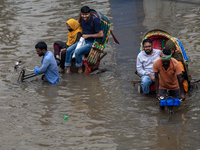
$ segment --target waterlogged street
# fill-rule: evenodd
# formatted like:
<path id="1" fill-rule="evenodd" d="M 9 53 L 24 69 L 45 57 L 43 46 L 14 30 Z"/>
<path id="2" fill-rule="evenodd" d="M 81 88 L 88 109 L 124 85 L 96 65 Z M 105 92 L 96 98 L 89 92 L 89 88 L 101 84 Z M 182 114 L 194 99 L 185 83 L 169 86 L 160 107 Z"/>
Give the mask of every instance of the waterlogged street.
<path id="1" fill-rule="evenodd" d="M 199 24 L 200 16 L 200 2 L 197 0 L 180 0 L 176 1 L 170 0 L 90 0 L 72 0 L 68 1 L 58 0 L 22 1 L 0 0 L 0 12 L 1 16 L 0 21 L 0 41 L 1 45 L 0 52 L 1 62 L 0 77 L 0 149 L 24 150 L 47 149 L 72 149 L 77 150 L 81 149 L 104 150 L 140 150 L 144 149 L 155 150 L 196 150 L 200 149 L 199 139 L 200 135 L 200 94 L 199 89 L 195 89 L 186 94 L 186 101 L 179 107 L 175 108 L 175 115 L 170 117 L 167 113 L 167 109 L 161 111 L 156 103 L 155 94 L 152 94 L 148 97 L 137 92 L 137 86 L 133 86 L 131 81 L 140 79 L 135 75 L 136 67 L 136 59 L 139 49 L 141 41 L 145 33 L 153 29 L 160 29 L 164 30 L 178 38 L 184 47 L 189 60 L 189 67 L 190 75 L 195 79 L 199 79 L 200 65 L 199 61 L 200 57 L 200 22 Z M 53 52 L 53 43 L 57 40 L 67 41 L 67 28 L 65 22 L 71 18 L 78 19 L 80 8 L 86 5 L 99 11 L 107 17 L 111 22 L 113 32 L 119 41 L 121 45 L 115 44 L 111 35 L 105 51 L 108 53 L 101 61 L 100 68 L 106 68 L 109 70 L 98 75 L 76 74 L 60 74 L 60 82 L 54 85 L 47 83 L 43 83 L 40 76 L 29 79 L 22 83 L 17 83 L 18 73 L 14 71 L 15 62 L 22 61 L 22 66 L 32 69 L 36 66 L 40 66 L 41 58 L 35 52 L 35 44 L 41 40 L 46 42 L 49 50 Z M 63 118 L 63 113 L 69 117 L 66 122 Z"/>

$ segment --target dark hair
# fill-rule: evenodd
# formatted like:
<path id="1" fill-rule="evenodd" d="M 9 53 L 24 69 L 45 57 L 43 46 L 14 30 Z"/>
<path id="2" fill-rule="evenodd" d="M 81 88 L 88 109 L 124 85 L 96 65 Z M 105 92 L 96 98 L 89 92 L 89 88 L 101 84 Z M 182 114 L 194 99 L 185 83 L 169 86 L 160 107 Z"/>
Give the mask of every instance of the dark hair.
<path id="1" fill-rule="evenodd" d="M 150 39 L 145 39 L 144 41 L 143 39 L 142 45 L 144 45 L 144 43 L 148 42 L 152 44 L 152 40 Z"/>
<path id="2" fill-rule="evenodd" d="M 91 10 L 88 6 L 84 6 L 81 8 L 81 12 L 84 13 L 90 13 L 90 9 Z"/>
<path id="3" fill-rule="evenodd" d="M 47 49 L 47 44 L 45 42 L 42 41 L 38 42 L 35 46 L 36 50 L 38 48 L 41 50 L 45 49 L 46 51 Z"/>
<path id="4" fill-rule="evenodd" d="M 163 54 L 167 55 L 171 55 L 171 50 L 169 49 L 163 49 Z"/>

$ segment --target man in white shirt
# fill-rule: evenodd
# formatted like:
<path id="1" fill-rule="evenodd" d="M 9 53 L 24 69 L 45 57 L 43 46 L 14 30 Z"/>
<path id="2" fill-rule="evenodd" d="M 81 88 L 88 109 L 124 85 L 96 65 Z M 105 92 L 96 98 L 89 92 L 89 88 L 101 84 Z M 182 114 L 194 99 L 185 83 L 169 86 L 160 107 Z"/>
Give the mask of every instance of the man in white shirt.
<path id="1" fill-rule="evenodd" d="M 150 86 L 155 80 L 155 75 L 153 71 L 153 65 L 154 61 L 158 59 L 160 56 L 161 51 L 159 50 L 153 49 L 153 45 L 151 40 L 149 39 L 145 39 L 142 44 L 143 46 L 143 51 L 140 52 L 137 57 L 137 64 L 136 69 L 137 67 L 137 72 L 142 76 L 141 78 L 141 82 L 142 90 L 144 94 L 148 94 L 150 91 Z"/>

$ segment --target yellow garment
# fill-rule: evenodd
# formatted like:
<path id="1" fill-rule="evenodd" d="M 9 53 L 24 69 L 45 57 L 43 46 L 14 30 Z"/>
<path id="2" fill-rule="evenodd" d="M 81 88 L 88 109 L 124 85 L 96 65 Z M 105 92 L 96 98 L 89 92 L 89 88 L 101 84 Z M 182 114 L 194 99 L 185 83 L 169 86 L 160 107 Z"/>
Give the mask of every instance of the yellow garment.
<path id="1" fill-rule="evenodd" d="M 68 34 L 68 40 L 66 44 L 68 45 L 66 46 L 70 46 L 74 44 L 76 40 L 78 32 L 82 33 L 82 27 L 81 27 L 79 22 L 74 19 L 70 19 L 66 22 L 73 30 L 74 31 L 69 31 Z"/>
<path id="2" fill-rule="evenodd" d="M 181 67 L 182 72 L 185 72 L 184 67 L 184 66 L 181 61 L 178 61 Z"/>
<path id="3" fill-rule="evenodd" d="M 185 80 L 183 82 L 184 91 L 187 92 L 188 92 L 188 82 L 189 81 Z"/>

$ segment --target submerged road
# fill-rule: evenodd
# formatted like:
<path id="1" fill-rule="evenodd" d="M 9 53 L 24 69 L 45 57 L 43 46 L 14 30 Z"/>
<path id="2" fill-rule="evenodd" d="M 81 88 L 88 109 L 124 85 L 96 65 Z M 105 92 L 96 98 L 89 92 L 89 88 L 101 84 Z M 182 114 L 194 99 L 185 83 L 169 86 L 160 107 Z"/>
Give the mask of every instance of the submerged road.
<path id="1" fill-rule="evenodd" d="M 0 94 L 1 98 L 0 105 L 0 130 L 1 134 L 0 139 L 0 149 L 75 149 L 114 150 L 149 149 L 160 150 L 177 149 L 181 150 L 192 149 L 200 149 L 199 143 L 200 105 L 199 101 L 200 97 L 199 90 L 196 89 L 186 94 L 187 99 L 184 104 L 175 109 L 175 115 L 170 118 L 167 114 L 167 110 L 161 111 L 156 104 L 155 94 L 147 97 L 142 94 L 137 93 L 137 86 L 133 86 L 131 81 L 140 79 L 134 73 L 136 69 L 136 59 L 142 38 L 147 31 L 157 28 L 164 30 L 178 38 L 184 47 L 190 62 L 188 67 L 193 78 L 199 78 L 200 65 L 197 61 L 200 59 L 199 50 L 200 27 L 199 20 L 199 0 L 186 1 L 182 0 L 175 1 L 167 0 L 128 0 L 124 1 L 120 0 L 85 0 L 87 1 L 75 0 L 68 1 L 58 0 L 22 1 L 0 0 L 0 11 L 1 17 L 0 21 L 1 47 Z M 21 60 L 23 66 L 31 69 L 40 64 L 41 58 L 36 53 L 34 47 L 37 42 L 41 40 L 45 41 L 48 45 L 48 50 L 53 51 L 53 43 L 57 40 L 67 41 L 67 28 L 65 23 L 68 19 L 73 18 L 78 19 L 79 10 L 83 5 L 87 5 L 101 12 L 111 20 L 113 32 L 121 44 L 117 45 L 110 35 L 109 43 L 104 51 L 109 52 L 101 62 L 100 68 L 108 68 L 108 71 L 94 76 L 74 74 L 69 75 L 63 74 L 60 75 L 60 83 L 55 85 L 44 83 L 40 80 L 40 76 L 32 78 L 22 83 L 16 83 L 18 75 L 13 69 L 15 62 Z M 63 113 L 68 116 L 67 122 L 63 118 Z"/>

